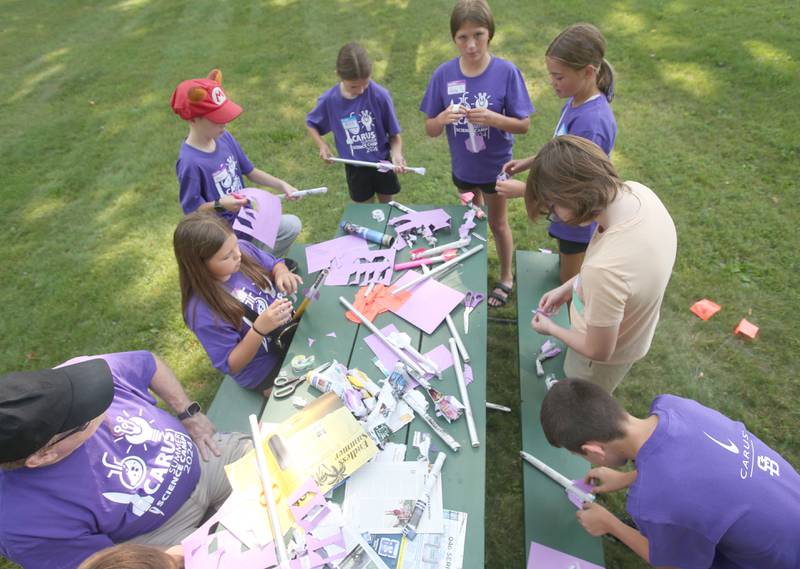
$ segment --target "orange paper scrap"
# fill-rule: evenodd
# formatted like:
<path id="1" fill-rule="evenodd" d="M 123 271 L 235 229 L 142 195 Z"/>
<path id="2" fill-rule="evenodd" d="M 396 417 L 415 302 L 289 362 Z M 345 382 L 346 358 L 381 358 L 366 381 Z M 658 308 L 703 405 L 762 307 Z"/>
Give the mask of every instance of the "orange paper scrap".
<path id="1" fill-rule="evenodd" d="M 734 330 L 734 334 L 738 335 L 740 334 L 748 337 L 754 339 L 759 331 L 759 327 L 753 324 L 746 319 L 743 318 Z"/>
<path id="2" fill-rule="evenodd" d="M 353 304 L 355 308 L 369 320 L 373 321 L 376 316 L 381 313 L 391 309 L 399 309 L 411 296 L 411 291 L 405 291 L 395 295 L 391 294 L 392 287 L 387 287 L 382 284 L 375 284 L 369 296 L 365 296 L 368 286 L 361 287 L 357 293 Z M 347 311 L 346 318 L 355 323 L 360 324 L 361 322 L 354 313 Z"/>
<path id="3" fill-rule="evenodd" d="M 705 321 L 709 319 L 721 309 L 721 306 L 708 299 L 703 299 L 698 301 L 690 307 L 691 311 L 700 318 Z"/>

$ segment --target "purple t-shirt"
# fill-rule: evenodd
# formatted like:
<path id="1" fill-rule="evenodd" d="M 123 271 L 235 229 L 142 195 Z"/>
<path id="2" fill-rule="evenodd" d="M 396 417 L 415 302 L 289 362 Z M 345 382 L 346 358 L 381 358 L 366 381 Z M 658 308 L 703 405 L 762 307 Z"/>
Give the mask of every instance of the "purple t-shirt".
<path id="1" fill-rule="evenodd" d="M 241 191 L 245 187 L 242 176 L 250 173 L 254 166 L 233 136 L 227 130 L 216 141 L 216 149 L 210 153 L 202 151 L 183 142 L 176 165 L 176 172 L 180 188 L 179 199 L 185 215 L 194 211 L 203 204 L 219 199 L 228 194 Z M 219 214 L 232 224 L 237 214 L 232 212 L 226 211 Z"/>
<path id="2" fill-rule="evenodd" d="M 52 465 L 34 469 L 24 468 L 0 472 L 0 554 L 30 569 L 72 569 L 94 552 L 156 529 L 172 516 L 189 498 L 199 479 L 201 468 L 194 443 L 176 418 L 158 407 L 148 388 L 156 368 L 155 359 L 150 352 L 138 351 L 77 358 L 65 363 L 75 363 L 100 357 L 107 362 L 113 375 L 115 395 L 103 422 L 93 436 L 66 458 Z"/>
<path id="3" fill-rule="evenodd" d="M 653 401 L 650 412 L 660 418 L 657 428 L 636 456 L 637 477 L 628 494 L 627 509 L 649 543 L 650 563 L 655 566 L 672 566 L 690 569 L 724 568 L 781 569 L 800 567 L 800 476 L 790 464 L 747 430 L 743 423 L 735 421 L 694 401 L 664 394 Z"/>
<path id="4" fill-rule="evenodd" d="M 390 151 L 389 138 L 401 132 L 389 90 L 371 80 L 367 89 L 360 95 L 352 100 L 342 96 L 339 83 L 325 92 L 318 100 L 315 108 L 307 115 L 306 124 L 314 128 L 322 135 L 332 131 L 339 156 L 343 158 L 374 162 L 388 158 Z"/>
<path id="5" fill-rule="evenodd" d="M 239 329 L 220 317 L 200 298 L 193 296 L 189 301 L 185 317 L 189 327 L 195 334 L 205 349 L 212 364 L 220 372 L 231 375 L 243 388 L 254 388 L 259 385 L 278 362 L 278 356 L 271 347 L 271 341 L 266 337 L 253 359 L 237 374 L 231 374 L 228 362 L 229 355 L 249 331 L 250 326 L 243 321 Z M 271 286 L 266 290 L 262 290 L 243 273 L 237 272 L 223 285 L 230 293 L 260 315 L 276 298 L 278 292 Z M 279 260 L 246 241 L 239 239 L 238 242 L 241 252 L 257 262 L 270 274 Z"/>
<path id="6" fill-rule="evenodd" d="M 568 134 L 578 136 L 593 141 L 610 156 L 615 140 L 617 132 L 617 125 L 612 109 L 605 96 L 601 94 L 577 107 L 572 107 L 572 98 L 569 98 L 564 107 L 559 121 L 554 132 L 554 136 L 560 136 Z M 589 226 L 583 227 L 558 222 L 549 224 L 549 234 L 560 239 L 583 243 L 588 243 L 598 224 L 593 223 Z"/>
<path id="7" fill-rule="evenodd" d="M 458 57 L 444 63 L 437 68 L 429 82 L 419 109 L 430 118 L 436 117 L 447 107 L 457 103 L 468 108 L 482 107 L 510 117 L 525 118 L 531 115 L 534 111 L 522 74 L 511 62 L 493 55 L 490 63 L 481 75 L 467 78 L 461 71 Z M 452 173 L 460 180 L 477 185 L 494 182 L 502 167 L 512 157 L 513 135 L 493 127 L 473 125 L 473 137 L 470 137 L 470 126 L 464 117 L 459 122 L 445 127 L 451 156 Z"/>

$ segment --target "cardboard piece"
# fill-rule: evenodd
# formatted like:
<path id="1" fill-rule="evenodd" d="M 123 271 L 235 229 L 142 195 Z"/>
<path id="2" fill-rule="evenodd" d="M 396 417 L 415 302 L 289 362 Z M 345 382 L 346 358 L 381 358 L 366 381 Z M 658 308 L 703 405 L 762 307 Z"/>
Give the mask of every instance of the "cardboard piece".
<path id="1" fill-rule="evenodd" d="M 708 299 L 701 299 L 692 305 L 689 310 L 703 320 L 706 321 L 719 311 L 721 310 L 721 306 Z"/>
<path id="2" fill-rule="evenodd" d="M 742 335 L 750 338 L 755 339 L 759 331 L 759 327 L 753 324 L 746 319 L 743 318 L 739 323 L 735 329 L 734 332 L 735 335 Z"/>
<path id="3" fill-rule="evenodd" d="M 241 208 L 232 226 L 234 230 L 249 235 L 271 247 L 275 246 L 281 215 L 281 200 L 276 196 L 268 192 L 254 188 L 245 188 L 239 192 L 250 200 L 250 205 Z"/>

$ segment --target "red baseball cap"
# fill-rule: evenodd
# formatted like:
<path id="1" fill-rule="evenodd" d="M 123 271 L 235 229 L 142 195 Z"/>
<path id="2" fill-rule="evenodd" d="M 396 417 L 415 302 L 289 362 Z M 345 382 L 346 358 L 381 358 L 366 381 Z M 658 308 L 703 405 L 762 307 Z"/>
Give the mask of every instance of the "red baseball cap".
<path id="1" fill-rule="evenodd" d="M 172 96 L 171 103 L 173 111 L 185 120 L 202 117 L 218 124 L 225 124 L 237 118 L 243 110 L 239 105 L 228 99 L 221 86 L 222 73 L 214 68 L 207 78 L 192 79 L 181 82 L 176 88 Z"/>

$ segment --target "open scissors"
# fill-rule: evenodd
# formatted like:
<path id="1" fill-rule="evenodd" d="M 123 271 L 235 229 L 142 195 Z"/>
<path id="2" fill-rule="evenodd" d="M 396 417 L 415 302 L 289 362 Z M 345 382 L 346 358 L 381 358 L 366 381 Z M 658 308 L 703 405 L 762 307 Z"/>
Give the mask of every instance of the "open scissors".
<path id="1" fill-rule="evenodd" d="M 279 375 L 274 382 L 274 387 L 271 395 L 277 399 L 282 399 L 290 396 L 295 393 L 296 389 L 305 380 L 305 375 L 297 376 Z"/>
<path id="2" fill-rule="evenodd" d="M 465 335 L 469 330 L 469 317 L 472 311 L 484 300 L 485 296 L 483 293 L 468 291 L 465 296 L 464 301 L 465 308 L 463 317 L 464 329 Z"/>

